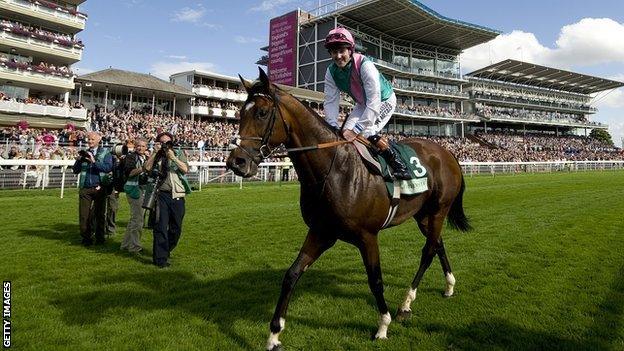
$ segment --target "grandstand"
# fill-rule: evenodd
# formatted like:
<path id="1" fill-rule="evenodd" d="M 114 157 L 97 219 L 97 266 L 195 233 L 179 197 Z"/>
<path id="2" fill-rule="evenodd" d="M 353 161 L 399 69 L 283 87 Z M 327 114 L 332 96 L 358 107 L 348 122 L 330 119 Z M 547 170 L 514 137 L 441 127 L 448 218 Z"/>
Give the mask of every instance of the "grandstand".
<path id="1" fill-rule="evenodd" d="M 590 116 L 596 112 L 596 108 L 591 106 L 592 94 L 624 86 L 624 83 L 515 60 L 508 59 L 477 70 L 466 75 L 468 81 L 467 90 L 471 96 L 465 110 L 475 113 L 484 122 L 479 127 L 486 132 L 491 129 L 515 130 L 524 132 L 528 129 L 557 135 L 564 134 L 587 134 L 590 129 L 608 129 L 607 125 L 591 121 Z"/>
<path id="2" fill-rule="evenodd" d="M 82 104 L 90 110 L 101 110 L 105 113 L 112 111 L 141 111 L 151 115 L 158 114 L 184 115 L 190 108 L 191 100 L 196 96 L 191 90 L 160 79 L 151 75 L 111 68 L 83 75 L 76 78 L 76 88 L 72 92 L 72 99 Z"/>
<path id="3" fill-rule="evenodd" d="M 338 26 L 347 28 L 354 34 L 356 41 L 356 50 L 368 56 L 394 86 L 398 101 L 395 113 L 387 127 L 387 132 L 414 134 L 461 135 L 464 124 L 477 123 L 477 117 L 464 113 L 462 103 L 470 98 L 462 86 L 469 82 L 461 77 L 459 57 L 461 51 L 490 40 L 499 35 L 499 31 L 443 16 L 417 1 L 394 0 L 376 1 L 343 1 L 324 5 L 310 12 L 295 11 L 273 19 L 269 46 L 261 49 L 269 50 L 269 55 L 260 59 L 258 63 L 268 63 L 270 77 L 275 81 L 322 92 L 324 88 L 324 76 L 331 59 L 323 44 L 325 37 L 330 30 Z M 294 50 L 297 55 L 289 55 L 289 50 Z"/>
<path id="4" fill-rule="evenodd" d="M 247 94 L 242 86 L 239 78 L 206 71 L 196 70 L 175 73 L 170 76 L 170 82 L 190 90 L 195 95 L 189 109 L 180 111 L 182 115 L 191 116 L 192 119 L 207 120 L 232 120 L 236 118 L 241 105 L 247 98 Z M 279 87 L 289 92 L 304 102 L 308 104 L 319 112 L 324 98 L 322 93 L 280 84 L 278 84 Z M 344 103 L 345 108 L 348 107 L 348 103 Z"/>
<path id="5" fill-rule="evenodd" d="M 85 0 L 67 0 L 63 1 L 47 0 L 0 0 L 0 124 L 14 124 L 21 120 L 33 126 L 46 127 L 60 127 L 68 123 L 85 124 L 87 112 L 78 105 L 69 102 L 69 93 L 74 87 L 74 75 L 70 67 L 81 60 L 84 44 L 75 36 L 85 28 L 87 15 L 79 11 L 79 7 Z"/>

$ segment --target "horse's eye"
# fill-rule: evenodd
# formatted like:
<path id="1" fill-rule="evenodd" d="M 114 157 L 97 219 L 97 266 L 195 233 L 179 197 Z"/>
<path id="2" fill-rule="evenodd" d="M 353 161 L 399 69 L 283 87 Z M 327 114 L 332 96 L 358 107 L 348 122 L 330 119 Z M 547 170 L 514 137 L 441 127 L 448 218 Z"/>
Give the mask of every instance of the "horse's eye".
<path id="1" fill-rule="evenodd" d="M 257 116 L 258 118 L 263 120 L 267 118 L 268 116 L 268 110 L 264 109 L 258 109 L 257 112 Z"/>

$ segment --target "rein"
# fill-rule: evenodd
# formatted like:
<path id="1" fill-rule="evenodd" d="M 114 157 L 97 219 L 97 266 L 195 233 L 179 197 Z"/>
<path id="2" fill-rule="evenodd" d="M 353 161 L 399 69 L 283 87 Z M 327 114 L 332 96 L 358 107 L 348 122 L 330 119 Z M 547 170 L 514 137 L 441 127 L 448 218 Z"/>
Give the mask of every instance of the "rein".
<path id="1" fill-rule="evenodd" d="M 273 102 L 273 108 L 269 125 L 264 133 L 263 137 L 240 137 L 240 140 L 250 140 L 260 142 L 259 154 L 260 158 L 260 162 L 256 162 L 257 156 L 252 155 L 244 148 L 240 144 L 236 143 L 234 144 L 241 148 L 252 160 L 252 161 L 258 164 L 263 160 L 270 157 L 281 158 L 288 157 L 289 153 L 303 152 L 321 149 L 338 146 L 343 144 L 350 143 L 350 141 L 344 140 L 339 140 L 315 145 L 292 148 L 287 148 L 284 150 L 285 154 L 274 154 L 276 149 L 271 149 L 268 143 L 272 135 L 278 113 L 284 125 L 288 136 L 290 135 L 290 128 L 284 119 L 282 115 L 277 96 L 274 97 L 268 94 L 258 93 L 257 95 L 267 98 Z M 358 136 L 357 140 L 366 144 L 369 144 L 365 138 Z"/>

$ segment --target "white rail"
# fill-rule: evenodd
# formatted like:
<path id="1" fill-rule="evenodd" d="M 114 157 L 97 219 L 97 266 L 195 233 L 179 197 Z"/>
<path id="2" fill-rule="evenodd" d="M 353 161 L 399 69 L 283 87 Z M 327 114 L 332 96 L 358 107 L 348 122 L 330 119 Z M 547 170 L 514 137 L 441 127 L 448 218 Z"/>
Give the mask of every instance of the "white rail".
<path id="1" fill-rule="evenodd" d="M 15 160 L 0 159 L 0 189 L 19 189 L 34 188 L 38 189 L 57 188 L 61 189 L 60 197 L 63 198 L 64 190 L 67 186 L 78 187 L 78 176 L 72 173 L 71 168 L 74 162 L 73 160 L 27 160 L 23 159 Z M 480 175 L 512 174 L 523 173 L 558 172 L 605 171 L 624 170 L 624 161 L 566 161 L 544 162 L 464 162 L 460 163 L 465 175 L 469 177 Z M 190 181 L 201 189 L 203 185 L 211 183 L 238 183 L 241 188 L 244 180 L 226 169 L 225 162 L 189 162 L 190 168 L 188 176 Z M 266 182 L 279 182 L 283 180 L 296 180 L 297 176 L 291 162 L 273 162 L 269 163 L 261 163 L 257 175 L 245 181 Z"/>

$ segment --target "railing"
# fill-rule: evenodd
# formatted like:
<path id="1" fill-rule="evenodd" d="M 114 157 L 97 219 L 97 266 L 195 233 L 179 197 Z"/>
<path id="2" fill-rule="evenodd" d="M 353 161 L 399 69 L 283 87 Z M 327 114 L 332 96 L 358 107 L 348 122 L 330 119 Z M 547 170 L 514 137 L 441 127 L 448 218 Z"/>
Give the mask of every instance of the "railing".
<path id="1" fill-rule="evenodd" d="M 362 0 L 340 0 L 336 1 L 320 6 L 308 12 L 312 13 L 314 17 L 323 17 L 328 15 L 344 7 L 354 4 Z"/>
<path id="2" fill-rule="evenodd" d="M 62 198 L 66 187 L 78 187 L 78 176 L 72 173 L 71 166 L 75 164 L 73 160 L 12 160 L 0 159 L 0 189 L 18 189 L 35 188 L 39 189 L 52 188 L 60 188 Z M 460 162 L 465 176 L 527 173 L 554 172 L 603 171 L 624 170 L 624 161 L 563 161 L 541 162 Z M 211 183 L 237 183 L 242 187 L 243 182 L 280 182 L 286 174 L 288 180 L 297 180 L 292 163 L 286 162 L 260 163 L 256 177 L 244 180 L 225 168 L 225 162 L 189 162 L 189 169 L 188 178 L 200 191 L 202 186 Z"/>
<path id="3" fill-rule="evenodd" d="M 247 94 L 244 92 L 239 92 L 232 90 L 225 90 L 217 88 L 207 86 L 199 85 L 195 85 L 192 89 L 193 92 L 197 94 L 201 97 L 222 99 L 223 100 L 230 100 L 242 102 L 247 99 Z"/>
<path id="4" fill-rule="evenodd" d="M 87 116 L 87 110 L 83 108 L 73 108 L 53 106 L 33 104 L 29 104 L 15 101 L 0 101 L 0 111 L 3 112 L 13 114 L 20 114 L 40 116 L 47 116 L 78 119 L 86 120 Z"/>
<path id="5" fill-rule="evenodd" d="M 449 97 L 448 96 L 463 98 L 467 99 L 469 97 L 468 93 L 459 91 L 453 91 L 441 89 L 430 88 L 423 86 L 413 86 L 398 84 L 393 84 L 393 86 L 397 92 L 405 92 L 409 93 L 411 92 L 424 94 L 428 95 Z"/>
<path id="6" fill-rule="evenodd" d="M 84 28 L 86 23 L 87 15 L 73 10 L 67 9 L 56 4 L 42 0 L 35 1 L 25 0 L 0 0 L 0 4 L 13 5 L 36 12 L 53 16 L 57 18 L 70 21 L 80 25 Z"/>
<path id="7" fill-rule="evenodd" d="M 4 30 L 0 30 L 0 38 L 13 41 L 20 42 L 29 46 L 29 50 L 31 48 L 48 49 L 61 51 L 65 54 L 75 55 L 79 60 L 83 51 L 83 46 L 75 44 L 76 45 L 65 45 L 53 41 L 49 41 L 37 38 L 30 36 L 26 36 L 18 34 Z"/>
<path id="8" fill-rule="evenodd" d="M 496 114 L 492 114 L 486 115 L 478 111 L 477 114 L 484 117 L 488 121 L 500 121 L 522 123 L 526 123 L 550 125 L 564 125 L 582 128 L 608 128 L 608 125 L 598 122 L 591 121 L 583 122 L 573 120 L 568 118 L 546 117 L 517 117 L 508 115 Z"/>
<path id="9" fill-rule="evenodd" d="M 222 117 L 235 118 L 237 110 L 231 109 L 227 109 L 217 108 L 206 106 L 193 106 L 191 107 L 193 114 L 202 115 L 215 116 Z"/>
<path id="10" fill-rule="evenodd" d="M 64 72 L 32 65 L 25 63 L 6 61 L 2 61 L 0 64 L 0 73 L 4 72 L 17 76 L 15 79 L 28 81 L 36 79 L 42 79 L 46 81 L 45 84 L 54 85 L 61 85 L 68 88 L 73 88 L 73 72 Z"/>
<path id="11" fill-rule="evenodd" d="M 565 105 L 562 103 L 559 104 L 550 102 L 540 101 L 528 101 L 526 102 L 518 101 L 518 98 L 508 98 L 499 96 L 491 95 L 489 97 L 483 94 L 474 94 L 473 99 L 480 100 L 496 102 L 502 102 L 525 106 L 534 106 L 542 108 L 548 108 L 561 110 L 578 111 L 587 113 L 588 112 L 593 113 L 597 112 L 597 108 L 589 106 L 577 105 L 578 106 Z"/>
<path id="12" fill-rule="evenodd" d="M 467 81 L 461 78 L 460 74 L 453 74 L 455 73 L 418 69 L 420 68 L 399 65 L 392 63 L 376 58 L 368 56 L 369 59 L 379 66 L 387 68 L 396 71 L 400 73 L 409 73 L 416 76 L 429 77 L 435 77 L 444 79 L 448 79 L 459 82 L 466 83 Z"/>
<path id="13" fill-rule="evenodd" d="M 458 116 L 450 113 L 444 114 L 445 113 L 439 114 L 430 114 L 422 112 L 414 111 L 405 108 L 397 107 L 394 113 L 401 115 L 411 116 L 428 119 L 445 120 L 459 121 L 466 120 L 464 121 L 479 122 L 479 117 L 473 114 L 468 115 L 466 114 L 462 114 Z"/>

